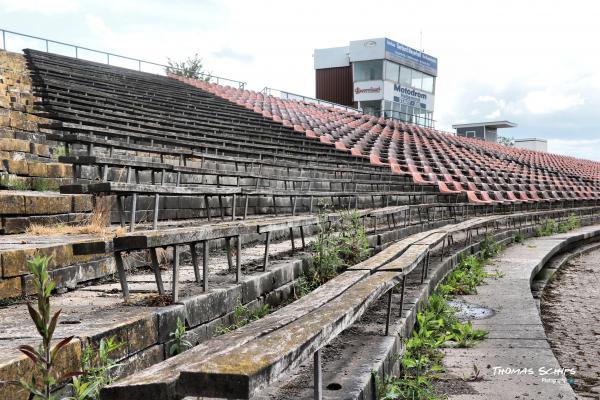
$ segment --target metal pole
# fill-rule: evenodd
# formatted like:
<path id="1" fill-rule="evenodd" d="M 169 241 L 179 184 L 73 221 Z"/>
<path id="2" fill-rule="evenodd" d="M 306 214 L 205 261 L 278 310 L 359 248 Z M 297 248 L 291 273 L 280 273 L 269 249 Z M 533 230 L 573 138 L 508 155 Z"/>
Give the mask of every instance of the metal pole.
<path id="1" fill-rule="evenodd" d="M 399 317 L 402 318 L 403 307 L 405 290 L 406 275 L 404 275 L 402 280 L 401 289 L 400 308 L 399 313 Z"/>
<path id="2" fill-rule="evenodd" d="M 107 64 L 110 65 L 110 54 L 106 53 L 107 57 Z"/>
<path id="3" fill-rule="evenodd" d="M 140 73 L 141 71 L 141 60 L 138 60 L 138 65 Z"/>
<path id="4" fill-rule="evenodd" d="M 46 48 L 46 52 L 49 52 L 49 44 L 47 39 L 45 40 Z"/>
<path id="5" fill-rule="evenodd" d="M 315 352 L 313 357 L 314 359 L 314 369 L 313 373 L 314 377 L 314 400 L 322 400 L 322 374 L 321 355 L 321 351 L 320 349 Z"/>
<path id="6" fill-rule="evenodd" d="M 386 320 L 385 336 L 388 336 L 389 332 L 389 328 L 391 320 L 391 308 L 392 296 L 393 288 L 389 290 L 388 295 L 387 313 Z"/>
<path id="7" fill-rule="evenodd" d="M 5 33 L 7 33 L 3 30 L 2 29 L 3 45 L 3 50 L 6 50 L 6 37 Z"/>
<path id="8" fill-rule="evenodd" d="M 79 47 L 75 46 L 75 57 L 77 60 L 78 56 L 78 48 Z"/>

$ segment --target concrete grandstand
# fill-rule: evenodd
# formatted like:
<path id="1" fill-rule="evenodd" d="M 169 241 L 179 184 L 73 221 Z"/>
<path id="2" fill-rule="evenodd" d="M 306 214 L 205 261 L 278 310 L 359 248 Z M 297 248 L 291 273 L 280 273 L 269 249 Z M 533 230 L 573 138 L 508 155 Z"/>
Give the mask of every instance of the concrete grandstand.
<path id="1" fill-rule="evenodd" d="M 573 218 L 586 227 L 546 240 L 538 239 L 537 248 L 501 258 L 510 290 L 500 285 L 495 291 L 522 305 L 532 325 L 514 338 L 516 348 L 532 336 L 541 343 L 546 341 L 530 290 L 530 281 L 551 257 L 599 236 L 600 163 L 491 143 L 330 105 L 279 98 L 255 91 L 174 75 L 162 76 L 29 49 L 22 54 L 0 52 L 2 70 L 0 168 L 1 263 L 0 382 L 32 375 L 31 361 L 15 349 L 36 339 L 24 302 L 36 292 L 26 262 L 35 254 L 51 255 L 50 276 L 57 284 L 52 307 L 62 307 L 64 322 L 56 327 L 56 338 L 74 337 L 55 368 L 64 373 L 79 365 L 85 346 L 115 336 L 125 344 L 119 351 L 114 383 L 102 389 L 101 399 L 180 398 L 195 396 L 227 398 L 375 398 L 377 391 L 372 371 L 384 375 L 398 372 L 398 359 L 428 297 L 466 255 L 480 253 L 490 239 L 506 244 L 532 236 L 551 219 L 561 224 Z M 315 262 L 310 248 L 325 223 L 334 226 L 352 209 L 367 233 L 370 257 L 349 267 L 313 291 L 296 298 L 296 287 Z M 276 311 L 218 336 L 218 327 L 232 323 L 236 307 L 258 308 L 267 303 Z M 510 399 L 531 381 L 521 380 L 475 386 L 482 399 L 504 386 Z M 178 321 L 183 321 L 192 348 L 172 357 L 169 351 Z M 540 398 L 576 398 L 568 383 L 540 387 Z M 547 343 L 531 357 L 542 366 L 560 367 Z M 27 394 L 2 384 L 0 398 L 27 399 Z M 501 332 L 506 321 L 490 320 L 489 333 Z M 520 355 L 519 351 L 504 352 L 503 344 L 484 354 Z M 67 395 L 68 380 L 57 381 L 56 394 Z M 511 308 L 507 318 L 519 319 L 519 309 Z M 519 273 L 509 267 L 519 257 Z"/>

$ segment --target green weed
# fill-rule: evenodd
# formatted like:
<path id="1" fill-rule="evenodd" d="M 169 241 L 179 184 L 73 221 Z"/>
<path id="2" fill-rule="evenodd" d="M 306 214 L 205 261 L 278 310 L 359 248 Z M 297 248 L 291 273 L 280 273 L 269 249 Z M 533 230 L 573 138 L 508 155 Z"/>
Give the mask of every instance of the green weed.
<path id="1" fill-rule="evenodd" d="M 189 341 L 185 339 L 186 328 L 184 323 L 178 317 L 175 331 L 170 333 L 170 337 L 174 340 L 173 344 L 169 347 L 169 354 L 172 356 L 179 354 L 192 347 L 192 345 Z"/>
<path id="2" fill-rule="evenodd" d="M 81 366 L 83 374 L 79 377 L 74 377 L 71 386 L 73 395 L 68 400 L 92 400 L 100 398 L 100 390 L 104 387 L 112 383 L 113 380 L 109 372 L 121 365 L 113 360 L 110 355 L 125 344 L 117 342 L 113 336 L 107 339 L 102 338 L 96 351 L 90 344 L 86 346 L 82 355 L 82 359 Z"/>
<path id="3" fill-rule="evenodd" d="M 233 324 L 226 326 L 222 326 L 217 328 L 215 332 L 216 336 L 223 334 L 228 333 L 245 325 L 253 321 L 260 319 L 269 314 L 270 310 L 269 304 L 264 304 L 252 312 L 247 306 L 242 304 L 238 302 L 233 312 Z"/>

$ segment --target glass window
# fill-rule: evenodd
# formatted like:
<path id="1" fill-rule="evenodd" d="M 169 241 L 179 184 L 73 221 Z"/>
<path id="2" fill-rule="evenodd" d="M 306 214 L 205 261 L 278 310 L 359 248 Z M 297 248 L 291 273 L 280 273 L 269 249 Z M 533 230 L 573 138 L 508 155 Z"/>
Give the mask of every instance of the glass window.
<path id="1" fill-rule="evenodd" d="M 363 113 L 375 116 L 380 116 L 381 112 L 382 101 L 378 100 L 374 101 L 365 101 L 359 102 L 359 107 L 363 109 Z"/>
<path id="2" fill-rule="evenodd" d="M 403 121 L 407 121 L 408 120 L 407 117 L 408 107 L 405 105 L 401 105 L 400 119 Z"/>
<path id="3" fill-rule="evenodd" d="M 412 70 L 411 86 L 417 89 L 421 89 L 422 85 L 422 81 L 423 75 L 420 71 Z"/>
<path id="4" fill-rule="evenodd" d="M 426 74 L 423 74 L 422 86 L 422 90 L 426 91 L 430 93 L 433 93 L 434 81 L 434 77 Z"/>
<path id="5" fill-rule="evenodd" d="M 398 83 L 400 66 L 397 64 L 389 61 L 385 61 L 385 79 L 390 81 L 397 82 Z"/>
<path id="6" fill-rule="evenodd" d="M 411 84 L 411 69 L 406 67 L 401 67 L 400 72 L 400 84 L 403 86 L 410 86 Z"/>
<path id="7" fill-rule="evenodd" d="M 353 63 L 354 81 L 380 80 L 383 79 L 383 60 L 372 60 L 368 61 L 364 61 L 358 62 Z"/>

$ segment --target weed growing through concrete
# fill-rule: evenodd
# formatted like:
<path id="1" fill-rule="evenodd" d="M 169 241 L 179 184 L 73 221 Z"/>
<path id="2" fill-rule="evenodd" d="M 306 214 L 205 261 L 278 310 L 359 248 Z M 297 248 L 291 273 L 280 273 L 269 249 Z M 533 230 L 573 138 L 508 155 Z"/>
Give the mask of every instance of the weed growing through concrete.
<path id="1" fill-rule="evenodd" d="M 40 192 L 52 191 L 56 192 L 59 191 L 59 185 L 51 180 L 47 179 L 39 178 L 41 179 L 34 179 L 32 185 L 31 189 L 35 191 L 42 191 Z"/>
<path id="2" fill-rule="evenodd" d="M 480 246 L 479 256 L 472 255 L 464 257 L 430 297 L 424 309 L 417 313 L 417 322 L 410 338 L 405 341 L 405 350 L 400 358 L 401 372 L 398 377 L 386 377 L 382 380 L 374 371 L 378 400 L 403 399 L 422 399 L 431 400 L 439 398 L 432 387 L 432 382 L 442 370 L 441 361 L 444 355 L 440 348 L 449 346 L 456 347 L 472 347 L 476 342 L 485 339 L 487 331 L 473 328 L 471 322 L 461 323 L 456 316 L 456 310 L 447 303 L 453 295 L 464 294 L 472 294 L 477 292 L 477 286 L 481 285 L 486 277 L 499 277 L 498 273 L 490 275 L 484 271 L 485 264 L 501 250 L 501 246 L 490 236 L 486 235 Z"/>
<path id="3" fill-rule="evenodd" d="M 514 235 L 513 238 L 513 242 L 518 244 L 522 244 L 524 241 L 524 237 L 523 235 L 520 231 Z"/>
<path id="4" fill-rule="evenodd" d="M 83 351 L 81 366 L 83 374 L 81 377 L 74 377 L 71 384 L 72 396 L 68 400 L 90 400 L 99 399 L 101 389 L 113 382 L 110 372 L 121 365 L 111 358 L 111 354 L 123 346 L 123 342 L 117 342 L 114 336 L 108 338 L 102 338 L 97 349 L 88 344 Z"/>
<path id="5" fill-rule="evenodd" d="M 558 223 L 553 219 L 545 219 L 541 226 L 536 229 L 535 236 L 540 237 L 550 236 L 556 233 L 565 233 L 580 227 L 579 218 L 573 213 L 568 217 L 566 221 L 562 221 Z"/>
<path id="6" fill-rule="evenodd" d="M 217 328 L 215 332 L 215 336 L 231 332 L 232 331 L 250 323 L 250 322 L 258 320 L 269 314 L 270 310 L 269 304 L 263 304 L 253 311 L 249 309 L 247 305 L 244 305 L 238 302 L 233 312 L 233 324 L 226 326 L 222 326 Z"/>
<path id="7" fill-rule="evenodd" d="M 485 271 L 484 268 L 488 261 L 501 251 L 501 246 L 488 235 L 486 235 L 480 245 L 480 249 L 479 256 L 471 255 L 462 258 L 458 265 L 454 269 L 439 286 L 438 290 L 443 296 L 477 294 L 477 287 L 483 283 L 485 278 L 499 278 L 503 275 L 498 272 L 490 274 Z"/>
<path id="8" fill-rule="evenodd" d="M 19 190 L 24 191 L 32 189 L 30 187 L 25 180 L 8 176 L 8 178 L 7 179 L 3 179 L 2 186 L 9 190 Z"/>
<path id="9" fill-rule="evenodd" d="M 33 307 L 31 303 L 27 303 L 29 313 L 42 340 L 37 349 L 29 345 L 22 345 L 17 348 L 33 362 L 32 374 L 29 380 L 24 377 L 18 381 L 0 382 L 4 384 L 13 384 L 19 386 L 29 394 L 29 398 L 44 399 L 52 399 L 51 393 L 56 383 L 83 373 L 79 371 L 71 372 L 59 377 L 53 370 L 58 356 L 72 340 L 73 336 L 67 337 L 61 340 L 52 348 L 51 344 L 55 329 L 57 325 L 61 310 L 58 311 L 51 316 L 50 311 L 50 297 L 55 284 L 50 278 L 48 272 L 48 265 L 50 258 L 37 255 L 28 264 L 34 279 L 34 283 L 37 294 L 37 308 Z"/>
<path id="10" fill-rule="evenodd" d="M 334 224 L 329 221 L 326 213 L 322 211 L 319 215 L 318 233 L 316 239 L 312 244 L 313 266 L 309 274 L 309 281 L 311 290 L 321 285 L 349 267 L 366 259 L 369 255 L 369 249 L 367 237 L 359 215 L 356 211 L 344 210 L 341 214 L 338 224 Z"/>
<path id="11" fill-rule="evenodd" d="M 179 354 L 192 347 L 192 345 L 189 341 L 185 339 L 186 328 L 184 323 L 178 317 L 175 331 L 170 333 L 170 337 L 173 339 L 173 343 L 169 348 L 169 355 L 172 356 Z"/>

